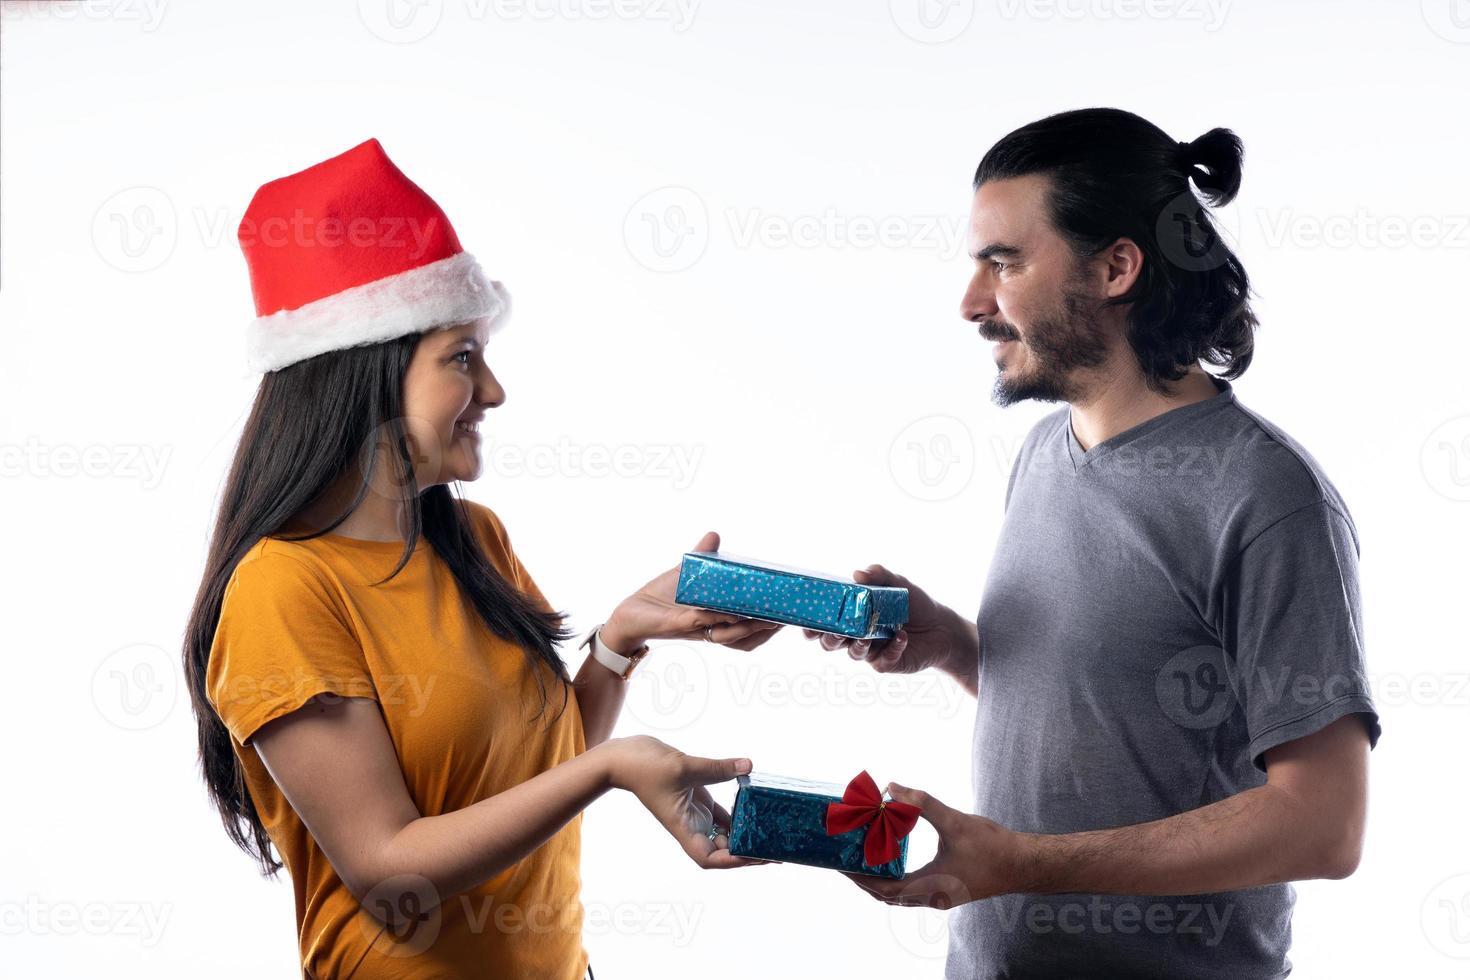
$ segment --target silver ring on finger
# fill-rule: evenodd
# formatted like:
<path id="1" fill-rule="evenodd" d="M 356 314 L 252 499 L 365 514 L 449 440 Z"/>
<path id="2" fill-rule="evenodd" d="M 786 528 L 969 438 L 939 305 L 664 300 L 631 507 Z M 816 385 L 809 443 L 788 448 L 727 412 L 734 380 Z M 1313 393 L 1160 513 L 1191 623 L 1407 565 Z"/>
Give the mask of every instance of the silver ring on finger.
<path id="1" fill-rule="evenodd" d="M 704 637 L 707 642 L 713 643 L 712 633 L 713 625 L 712 623 L 704 628 Z"/>

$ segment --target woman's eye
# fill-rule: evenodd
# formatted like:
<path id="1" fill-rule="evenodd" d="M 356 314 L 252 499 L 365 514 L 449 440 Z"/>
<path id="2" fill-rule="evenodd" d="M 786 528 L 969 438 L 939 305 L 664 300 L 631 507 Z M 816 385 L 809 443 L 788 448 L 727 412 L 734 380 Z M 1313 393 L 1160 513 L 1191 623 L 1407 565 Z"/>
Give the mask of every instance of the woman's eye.
<path id="1" fill-rule="evenodd" d="M 471 352 L 468 350 L 467 350 L 456 353 L 453 357 L 457 362 L 464 365 L 468 366 L 468 358 Z M 466 359 L 462 361 L 457 360 L 462 357 Z"/>

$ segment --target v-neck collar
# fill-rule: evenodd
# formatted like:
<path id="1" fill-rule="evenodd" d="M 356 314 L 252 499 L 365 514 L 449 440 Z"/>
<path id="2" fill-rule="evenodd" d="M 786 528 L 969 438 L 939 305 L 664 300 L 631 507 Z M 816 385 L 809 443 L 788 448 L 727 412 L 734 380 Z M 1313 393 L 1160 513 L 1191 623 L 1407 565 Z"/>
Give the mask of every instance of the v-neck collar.
<path id="1" fill-rule="evenodd" d="M 1071 410 L 1067 413 L 1065 424 L 1068 453 L 1075 473 L 1098 458 L 1168 423 L 1205 414 L 1235 401 L 1234 387 L 1225 379 L 1211 375 L 1211 379 L 1218 391 L 1215 396 L 1169 410 L 1144 421 L 1105 440 L 1084 451 L 1077 440 L 1071 424 Z"/>

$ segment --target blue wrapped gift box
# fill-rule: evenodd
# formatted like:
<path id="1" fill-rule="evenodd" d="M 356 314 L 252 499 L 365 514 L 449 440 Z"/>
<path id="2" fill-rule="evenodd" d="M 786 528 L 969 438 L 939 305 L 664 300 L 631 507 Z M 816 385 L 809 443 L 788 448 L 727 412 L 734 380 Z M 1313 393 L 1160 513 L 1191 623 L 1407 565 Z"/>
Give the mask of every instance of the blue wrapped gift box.
<path id="1" fill-rule="evenodd" d="M 857 638 L 888 639 L 908 620 L 907 588 L 862 585 L 847 579 L 717 552 L 691 552 L 683 555 L 676 595 L 678 603 Z"/>
<path id="2" fill-rule="evenodd" d="M 901 879 L 906 871 L 907 839 L 899 840 L 899 857 L 885 864 L 873 866 L 864 863 L 864 827 L 829 837 L 826 828 L 827 805 L 843 800 L 844 787 L 840 785 L 755 772 L 737 777 L 738 786 L 729 837 L 730 854 L 896 879 Z"/>

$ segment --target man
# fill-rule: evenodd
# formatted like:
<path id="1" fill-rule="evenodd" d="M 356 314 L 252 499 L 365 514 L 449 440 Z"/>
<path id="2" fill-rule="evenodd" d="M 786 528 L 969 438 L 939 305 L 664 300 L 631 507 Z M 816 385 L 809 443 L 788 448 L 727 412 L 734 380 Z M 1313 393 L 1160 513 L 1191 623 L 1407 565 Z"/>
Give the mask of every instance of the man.
<path id="1" fill-rule="evenodd" d="M 977 168 L 969 229 L 974 268 L 961 311 L 995 347 L 997 404 L 1033 399 L 1066 402 L 1029 431 L 1010 473 L 1004 520 L 975 624 L 933 600 L 903 577 L 873 565 L 856 578 L 911 589 L 911 622 L 888 643 L 819 638 L 884 672 L 946 671 L 978 698 L 973 747 L 974 815 L 920 792 L 892 785 L 893 798 L 918 805 L 941 839 L 936 860 L 897 882 L 852 875 L 865 890 L 888 903 L 953 908 L 946 977 L 1278 977 L 1287 975 L 1294 879 L 1347 877 L 1357 867 L 1364 832 L 1368 754 L 1380 731 L 1365 674 L 1354 524 L 1340 495 L 1302 446 L 1238 401 L 1231 383 L 1250 363 L 1254 328 L 1244 267 L 1216 235 L 1188 180 L 1214 205 L 1229 203 L 1240 186 L 1241 143 L 1228 129 L 1179 144 L 1146 120 L 1115 109 L 1062 113 L 1023 127 L 996 143 Z M 1200 362 L 1226 369 L 1214 378 Z"/>

